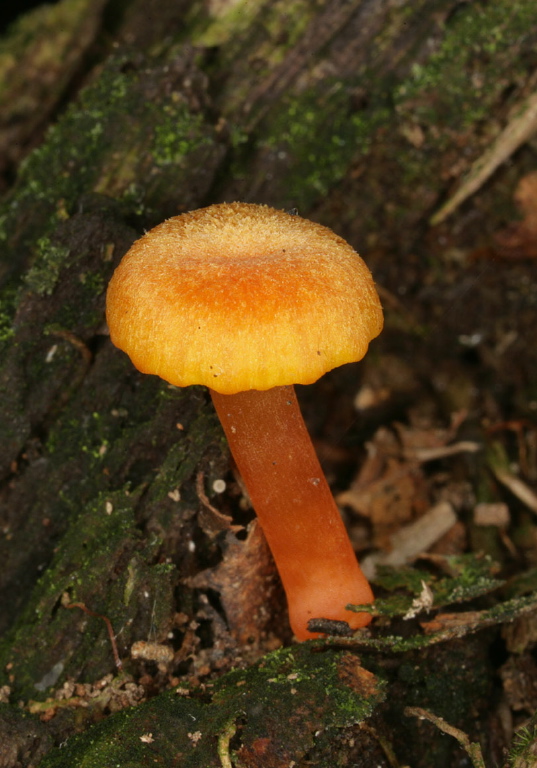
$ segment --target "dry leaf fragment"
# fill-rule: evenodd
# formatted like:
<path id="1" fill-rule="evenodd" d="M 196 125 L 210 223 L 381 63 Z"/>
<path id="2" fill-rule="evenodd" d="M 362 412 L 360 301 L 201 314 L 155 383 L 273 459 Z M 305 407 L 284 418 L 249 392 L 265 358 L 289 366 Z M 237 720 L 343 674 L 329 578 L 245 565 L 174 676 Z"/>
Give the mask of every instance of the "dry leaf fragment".
<path id="1" fill-rule="evenodd" d="M 414 518 L 414 502 L 418 495 L 417 484 L 421 478 L 412 465 L 390 458 L 386 460 L 383 473 L 379 478 L 365 486 L 354 484 L 349 490 L 338 495 L 337 500 L 339 504 L 347 505 L 360 514 L 371 519 L 373 524 L 377 530 L 377 535 L 382 539 L 392 529 Z"/>
<path id="2" fill-rule="evenodd" d="M 528 648 L 531 650 L 537 642 L 537 613 L 533 613 L 516 619 L 516 620 L 502 627 L 502 636 L 506 644 L 507 650 L 512 654 L 523 654 Z"/>
<path id="3" fill-rule="evenodd" d="M 511 708 L 515 711 L 525 710 L 533 713 L 537 707 L 537 665 L 530 653 L 525 653 L 520 656 L 514 655 L 501 667 L 500 673 L 506 698 Z"/>
<path id="4" fill-rule="evenodd" d="M 375 547 L 390 548 L 389 539 L 393 532 L 419 515 L 430 506 L 421 469 L 417 463 L 405 459 L 402 455 L 401 443 L 392 430 L 381 428 L 376 432 L 372 441 L 367 444 L 367 457 L 351 487 L 337 496 L 336 503 L 348 506 L 359 514 L 370 519 L 373 527 Z"/>
<path id="5" fill-rule="evenodd" d="M 501 255 L 508 258 L 537 258 L 537 173 L 533 172 L 521 178 L 516 189 L 514 197 L 523 215 L 523 221 L 514 222 L 496 235 L 496 239 L 499 246 Z"/>
<path id="6" fill-rule="evenodd" d="M 216 590 L 219 594 L 231 634 L 242 645 L 259 639 L 269 618 L 271 597 L 274 593 L 277 583 L 274 565 L 266 542 L 259 525 L 254 521 L 249 525 L 247 539 L 241 542 L 230 530 L 226 535 L 223 561 L 215 567 L 201 572 L 188 581 L 189 585 L 196 588 L 207 588 Z"/>

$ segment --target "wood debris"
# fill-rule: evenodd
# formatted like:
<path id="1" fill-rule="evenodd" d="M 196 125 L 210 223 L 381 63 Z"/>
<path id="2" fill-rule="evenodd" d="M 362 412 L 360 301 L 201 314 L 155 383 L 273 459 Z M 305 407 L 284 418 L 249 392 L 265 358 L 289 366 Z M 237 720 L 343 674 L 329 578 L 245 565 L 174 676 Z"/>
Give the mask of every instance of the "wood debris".
<path id="1" fill-rule="evenodd" d="M 422 422 L 409 425 L 395 423 L 392 429 L 381 427 L 366 446 L 367 458 L 349 489 L 337 495 L 337 502 L 348 507 L 370 521 L 373 534 L 373 545 L 381 551 L 364 558 L 365 565 L 373 573 L 377 564 L 404 564 L 425 551 L 449 531 L 457 521 L 455 510 L 461 506 L 461 492 L 453 484 L 439 496 L 438 489 L 445 480 L 438 480 L 433 494 L 431 487 L 435 482 L 435 476 L 429 477 L 425 472 L 424 463 L 454 457 L 459 453 L 475 452 L 481 449 L 481 443 L 466 440 L 454 441 L 458 429 L 467 415 L 462 412 L 453 415 L 451 424 L 446 428 L 432 427 Z"/>
<path id="2" fill-rule="evenodd" d="M 196 477 L 196 491 L 199 499 L 203 506 L 204 510 L 207 510 L 210 514 L 210 518 L 204 517 L 205 528 L 208 532 L 212 531 L 215 535 L 223 530 L 229 530 L 235 533 L 243 530 L 243 526 L 234 524 L 233 520 L 230 516 L 223 513 L 210 503 L 210 501 L 204 489 L 204 474 L 201 470 Z"/>
<path id="3" fill-rule="evenodd" d="M 528 509 L 537 514 L 537 494 L 520 478 L 515 474 L 504 468 L 493 465 L 493 471 L 496 478 L 516 496 Z"/>
<path id="4" fill-rule="evenodd" d="M 435 226 L 441 223 L 449 216 L 468 198 L 480 189 L 502 163 L 511 157 L 517 149 L 529 140 L 537 131 L 537 93 L 536 91 L 515 107 L 512 118 L 490 147 L 474 162 L 467 176 L 453 196 L 434 214 L 430 221 L 431 225 Z"/>
<path id="5" fill-rule="evenodd" d="M 457 521 L 457 517 L 453 508 L 449 502 L 441 502 L 417 520 L 394 533 L 390 540 L 391 552 L 377 552 L 364 558 L 361 564 L 363 570 L 368 579 L 373 579 L 376 569 L 379 565 L 399 566 L 410 562 L 440 539 Z"/>
<path id="6" fill-rule="evenodd" d="M 508 506 L 502 502 L 489 503 L 481 502 L 474 507 L 474 523 L 479 526 L 494 526 L 500 528 L 507 528 L 510 523 L 511 518 Z"/>

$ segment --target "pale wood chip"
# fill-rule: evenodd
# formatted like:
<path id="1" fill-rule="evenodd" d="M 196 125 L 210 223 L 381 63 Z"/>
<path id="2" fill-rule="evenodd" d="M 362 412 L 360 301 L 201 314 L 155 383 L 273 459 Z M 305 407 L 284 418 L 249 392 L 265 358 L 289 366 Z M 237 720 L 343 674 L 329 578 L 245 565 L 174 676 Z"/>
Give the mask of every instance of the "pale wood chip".
<path id="1" fill-rule="evenodd" d="M 494 474 L 499 481 L 506 487 L 524 504 L 532 511 L 537 514 L 537 495 L 526 483 L 517 476 L 506 469 L 493 467 Z"/>
<path id="2" fill-rule="evenodd" d="M 433 216 L 430 221 L 432 227 L 440 224 L 468 198 L 480 189 L 501 164 L 509 158 L 526 142 L 537 132 L 537 91 L 516 106 L 513 111 L 514 115 L 506 126 L 493 143 L 473 164 L 466 178 L 455 193 Z"/>
<path id="3" fill-rule="evenodd" d="M 362 569 L 368 579 L 372 579 L 378 565 L 388 565 L 396 567 L 406 564 L 417 557 L 420 553 L 424 552 L 446 533 L 458 521 L 455 512 L 450 502 L 443 501 L 433 507 L 424 515 L 414 522 L 402 528 L 391 536 L 390 541 L 392 549 L 389 553 L 377 552 L 367 557 L 361 562 Z"/>

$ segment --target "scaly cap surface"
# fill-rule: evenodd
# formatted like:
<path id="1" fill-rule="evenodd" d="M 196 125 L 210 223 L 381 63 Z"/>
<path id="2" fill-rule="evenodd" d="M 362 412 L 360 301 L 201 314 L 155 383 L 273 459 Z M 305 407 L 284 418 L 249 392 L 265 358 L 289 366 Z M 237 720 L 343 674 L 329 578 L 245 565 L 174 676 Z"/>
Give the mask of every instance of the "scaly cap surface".
<path id="1" fill-rule="evenodd" d="M 169 219 L 135 242 L 115 271 L 107 293 L 107 318 L 113 343 L 128 354 L 140 372 L 156 374 L 178 387 L 201 383 L 225 395 L 252 389 L 264 390 L 281 385 L 311 383 L 334 367 L 363 358 L 371 340 L 379 334 L 383 324 L 382 309 L 370 272 L 354 249 L 330 229 L 302 218 L 262 205 L 234 203 L 214 205 Z"/>

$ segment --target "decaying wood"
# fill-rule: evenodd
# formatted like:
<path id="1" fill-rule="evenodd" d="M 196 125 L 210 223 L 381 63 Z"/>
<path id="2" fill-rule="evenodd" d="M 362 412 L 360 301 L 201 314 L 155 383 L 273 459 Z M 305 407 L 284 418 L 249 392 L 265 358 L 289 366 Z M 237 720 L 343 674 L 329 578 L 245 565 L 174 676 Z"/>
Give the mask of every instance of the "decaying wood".
<path id="1" fill-rule="evenodd" d="M 0 732 L 12 764 L 56 768 L 96 765 L 127 758 L 144 767 L 154 757 L 171 766 L 389 765 L 442 768 L 458 764 L 457 744 L 403 716 L 404 706 L 419 707 L 449 724 L 497 764 L 513 739 L 490 703 L 501 698 L 492 648 L 498 648 L 500 627 L 517 617 L 517 600 L 535 588 L 529 564 L 537 559 L 534 524 L 523 505 L 533 508 L 537 470 L 535 411 L 535 232 L 528 212 L 537 209 L 535 184 L 523 184 L 526 225 L 515 224 L 517 186 L 535 170 L 529 134 L 534 130 L 536 6 L 534 0 L 394 2 L 390 0 L 127 0 L 119 4 L 93 0 L 63 0 L 23 16 L 0 40 L 0 455 Z M 265 203 L 315 219 L 347 238 L 369 263 L 385 304 L 386 329 L 362 365 L 331 373 L 301 394 L 305 413 L 359 552 L 380 564 L 404 563 L 429 546 L 428 571 L 378 568 L 378 615 L 360 647 L 343 638 L 292 648 L 282 595 L 261 538 L 247 531 L 253 515 L 230 466 L 220 428 L 202 388 L 180 391 L 137 371 L 110 342 L 104 318 L 105 285 L 134 238 L 166 217 L 214 202 L 236 199 Z M 478 503 L 508 505 L 505 525 L 472 524 Z M 454 570 L 445 605 L 430 604 L 427 591 L 443 566 Z M 431 608 L 453 623 L 430 642 L 417 614 Z M 499 474 L 486 447 L 494 433 L 509 460 Z M 460 615 L 475 624 L 458 627 L 449 605 L 458 595 L 469 604 Z M 99 617 L 107 617 L 125 670 L 117 675 L 108 631 Z M 511 578 L 507 597 L 482 550 Z M 471 602 L 487 599 L 501 606 L 486 615 Z M 474 181 L 443 207 L 466 173 Z M 520 424 L 514 445 L 501 425 Z M 518 726 L 532 714 L 522 709 L 511 715 Z M 403 622 L 408 643 L 387 622 Z M 435 523 L 423 539 L 407 537 Z M 401 657 L 389 656 L 392 635 Z M 531 754 L 531 738 L 516 758 Z"/>

